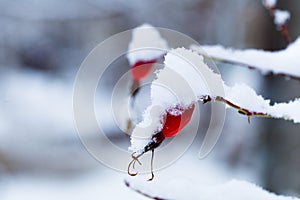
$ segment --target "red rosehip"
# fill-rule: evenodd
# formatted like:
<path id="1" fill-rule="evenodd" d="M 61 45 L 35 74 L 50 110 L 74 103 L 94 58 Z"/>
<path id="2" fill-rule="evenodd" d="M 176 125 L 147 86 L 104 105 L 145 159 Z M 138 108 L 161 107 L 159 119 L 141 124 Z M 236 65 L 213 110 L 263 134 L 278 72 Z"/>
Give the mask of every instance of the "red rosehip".
<path id="1" fill-rule="evenodd" d="M 184 110 L 181 106 L 177 106 L 173 108 L 168 109 L 167 112 L 165 119 L 165 122 L 162 131 L 163 134 L 166 138 L 175 136 L 179 131 L 181 131 L 190 120 L 192 116 L 194 109 L 195 105 L 193 103 L 189 108 L 185 109 Z"/>
<path id="2" fill-rule="evenodd" d="M 150 72 L 151 71 L 153 66 L 156 61 L 156 59 L 152 60 L 146 61 L 137 61 L 134 65 L 133 64 L 131 68 L 131 72 L 132 78 L 136 81 L 140 81 L 146 77 Z"/>

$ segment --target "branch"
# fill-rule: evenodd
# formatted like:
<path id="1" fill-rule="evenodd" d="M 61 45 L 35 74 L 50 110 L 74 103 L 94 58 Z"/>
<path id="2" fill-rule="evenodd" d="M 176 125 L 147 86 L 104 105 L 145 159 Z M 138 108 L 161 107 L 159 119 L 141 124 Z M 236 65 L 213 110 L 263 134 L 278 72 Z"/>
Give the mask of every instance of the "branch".
<path id="1" fill-rule="evenodd" d="M 127 187 L 134 191 L 135 192 L 141 195 L 149 198 L 155 200 L 167 200 L 167 199 L 159 197 L 152 196 L 144 192 L 143 192 L 140 190 L 136 188 L 135 188 L 132 186 L 130 184 L 127 180 L 124 180 L 124 182 L 126 186 Z"/>
<path id="2" fill-rule="evenodd" d="M 208 102 L 219 102 L 223 103 L 232 108 L 237 110 L 239 114 L 246 115 L 248 118 L 248 123 L 250 123 L 250 117 L 252 116 L 261 117 L 272 118 L 272 116 L 266 113 L 257 111 L 250 111 L 249 109 L 241 107 L 220 96 L 214 97 L 208 96 L 210 95 L 206 95 L 202 97 L 199 100 L 203 102 L 203 104 L 207 103 Z"/>
<path id="3" fill-rule="evenodd" d="M 215 61 L 231 64 L 258 70 L 263 74 L 273 74 L 291 78 L 300 81 L 300 61 L 299 57 L 300 47 L 300 37 L 292 43 L 285 49 L 277 51 L 267 51 L 255 49 L 248 49 L 242 50 L 238 49 L 226 48 L 220 45 L 211 45 L 213 46 L 205 45 L 201 46 L 193 45 L 190 48 L 195 51 L 199 54 L 209 59 L 209 58 Z"/>
<path id="4" fill-rule="evenodd" d="M 213 56 L 201 55 L 208 59 L 210 59 L 214 61 L 226 64 L 235 65 L 242 67 L 245 67 L 251 70 L 254 70 L 261 71 L 261 68 L 263 67 L 258 67 L 250 65 L 245 63 L 229 60 L 216 57 Z M 300 76 L 292 75 L 294 74 L 279 73 L 275 73 L 271 71 L 267 73 L 264 74 L 268 75 L 267 74 L 273 75 L 280 76 L 287 78 L 289 78 L 295 80 L 300 81 Z"/>
<path id="5" fill-rule="evenodd" d="M 270 104 L 271 100 L 265 99 L 259 95 L 251 88 L 244 84 L 237 84 L 232 87 L 227 86 L 222 79 L 220 75 L 216 73 L 205 64 L 203 57 L 196 52 L 182 48 L 172 49 L 165 57 L 165 67 L 156 74 L 156 78 L 151 84 L 151 104 L 145 110 L 143 114 L 143 120 L 136 125 L 132 131 L 129 150 L 133 152 L 143 152 L 145 148 L 153 138 L 155 134 L 163 130 L 164 124 L 162 118 L 168 109 L 172 108 L 177 105 L 183 108 L 187 109 L 197 101 L 218 101 L 224 103 L 230 107 L 237 109 L 239 113 L 246 115 L 250 121 L 250 116 L 256 116 L 276 118 L 293 121 L 295 123 L 300 123 L 300 98 L 284 103 L 276 103 L 273 105 Z M 205 98 L 208 94 L 209 96 Z"/>
<path id="6" fill-rule="evenodd" d="M 204 103 L 211 102 L 220 102 L 225 104 L 231 108 L 235 109 L 241 114 L 248 116 L 248 122 L 250 122 L 250 117 L 253 116 L 269 118 L 274 118 L 288 120 L 292 121 L 295 123 L 300 123 L 300 98 L 290 101 L 286 103 L 275 103 L 272 105 L 270 105 L 270 100 L 265 99 L 261 96 L 256 94 L 255 90 L 244 84 L 236 85 L 232 87 L 227 87 L 229 86 L 224 85 L 225 95 L 224 97 L 221 96 L 203 95 L 198 99 Z"/>
<path id="7" fill-rule="evenodd" d="M 173 193 L 175 193 L 174 198 L 177 199 L 196 199 L 213 200 L 228 199 L 232 200 L 243 199 L 247 199 L 282 200 L 299 200 L 298 198 L 289 196 L 283 196 L 277 195 L 266 190 L 255 184 L 249 182 L 238 180 L 231 180 L 227 182 L 215 185 L 209 185 L 209 186 L 201 184 L 198 180 L 193 180 L 194 186 L 189 186 L 184 185 L 181 187 L 175 188 Z M 162 199 L 160 198 L 153 198 L 146 193 L 146 197 L 153 199 Z M 189 161 L 187 167 L 190 167 L 191 163 Z M 194 179 L 198 178 L 195 173 Z M 164 182 L 168 185 L 169 180 Z M 179 167 L 177 170 L 181 170 Z M 170 176 L 169 179 L 173 179 Z M 144 193 L 141 195 L 145 196 Z"/>

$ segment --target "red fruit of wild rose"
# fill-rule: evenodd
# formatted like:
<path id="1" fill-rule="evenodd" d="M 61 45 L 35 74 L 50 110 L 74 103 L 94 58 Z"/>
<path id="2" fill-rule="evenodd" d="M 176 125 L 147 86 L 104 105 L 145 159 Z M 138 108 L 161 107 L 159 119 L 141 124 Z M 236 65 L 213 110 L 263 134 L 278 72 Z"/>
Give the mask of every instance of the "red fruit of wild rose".
<path id="1" fill-rule="evenodd" d="M 151 139 L 145 147 L 139 153 L 135 152 L 131 154 L 132 160 L 128 166 L 128 174 L 132 176 L 138 175 L 137 174 L 137 172 L 132 173 L 130 170 L 132 168 L 134 169 L 135 164 L 137 161 L 140 165 L 139 157 L 140 157 L 145 153 L 149 151 L 153 152 L 152 153 L 151 166 L 151 178 L 147 181 L 149 181 L 153 180 L 154 176 L 153 169 L 153 163 L 154 149 L 158 147 L 164 140 L 166 138 L 175 136 L 179 131 L 181 131 L 190 120 L 192 116 L 194 109 L 195 105 L 193 103 L 191 106 L 185 109 L 179 105 L 168 109 L 165 117 L 164 118 L 164 125 L 162 131 L 159 132 L 153 135 Z"/>
<path id="2" fill-rule="evenodd" d="M 167 110 L 167 113 L 165 117 L 165 122 L 162 131 L 163 134 L 166 138 L 175 136 L 179 131 L 181 131 L 190 120 L 192 116 L 194 109 L 194 104 L 188 108 L 186 110 L 179 106 L 174 107 Z"/>
<path id="3" fill-rule="evenodd" d="M 134 65 L 133 64 L 131 68 L 131 72 L 132 78 L 136 81 L 140 81 L 146 77 L 150 72 L 151 71 L 153 66 L 156 61 L 155 58 L 154 60 L 144 61 L 137 61 Z"/>

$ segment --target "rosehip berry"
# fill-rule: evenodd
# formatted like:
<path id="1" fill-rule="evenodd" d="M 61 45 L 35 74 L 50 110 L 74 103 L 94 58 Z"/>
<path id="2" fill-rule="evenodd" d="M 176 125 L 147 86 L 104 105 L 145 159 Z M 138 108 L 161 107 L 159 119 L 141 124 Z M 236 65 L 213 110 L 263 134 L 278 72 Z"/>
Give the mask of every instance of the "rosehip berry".
<path id="1" fill-rule="evenodd" d="M 190 120 L 192 116 L 192 114 L 194 110 L 194 104 L 192 104 L 189 108 L 185 109 L 184 109 L 180 106 L 178 106 L 168 109 L 167 112 L 165 119 L 165 122 L 162 131 L 163 134 L 166 138 L 175 136 L 179 131 L 181 131 Z"/>
<path id="2" fill-rule="evenodd" d="M 185 127 L 185 126 L 190 120 L 192 116 L 194 109 L 195 105 L 193 103 L 191 106 L 186 109 L 180 106 L 176 106 L 171 108 L 167 110 L 167 113 L 165 117 L 164 124 L 162 131 L 157 133 L 152 136 L 152 138 L 146 146 L 139 153 L 135 152 L 131 155 L 132 159 L 128 166 L 128 174 L 132 176 L 138 175 L 137 174 L 137 172 L 132 173 L 130 170 L 131 168 L 135 169 L 135 164 L 136 162 L 140 164 L 139 158 L 145 153 L 151 150 L 152 154 L 151 163 L 151 178 L 147 181 L 149 181 L 153 180 L 154 176 L 153 169 L 153 164 L 154 150 L 163 142 L 165 138 L 174 136 Z"/>
<path id="3" fill-rule="evenodd" d="M 131 68 L 131 72 L 132 78 L 136 81 L 140 81 L 148 75 L 152 69 L 153 66 L 156 61 L 155 58 L 154 60 L 144 61 L 137 61 Z"/>

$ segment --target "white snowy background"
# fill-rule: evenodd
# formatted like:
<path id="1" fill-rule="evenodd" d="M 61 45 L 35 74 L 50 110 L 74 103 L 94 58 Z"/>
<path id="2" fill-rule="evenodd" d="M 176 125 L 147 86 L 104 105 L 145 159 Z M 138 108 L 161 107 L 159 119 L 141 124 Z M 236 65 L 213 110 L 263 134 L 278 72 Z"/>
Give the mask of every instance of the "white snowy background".
<path id="1" fill-rule="evenodd" d="M 286 45 L 274 26 L 272 18 L 259 1 L 235 1 L 226 2 L 202 0 L 166 1 L 155 2 L 148 0 L 143 1 L 135 0 L 130 2 L 121 0 L 103 1 L 98 0 L 78 1 L 54 0 L 30 1 L 18 0 L 14 1 L 2 0 L 0 4 L 0 131 L 0 200 L 51 199 L 139 199 L 144 198 L 124 186 L 124 179 L 128 179 L 151 194 L 167 198 L 175 195 L 180 199 L 187 197 L 209 199 L 291 199 L 276 196 L 260 189 L 260 187 L 280 195 L 300 196 L 300 145 L 299 125 L 287 121 L 270 119 L 252 118 L 250 126 L 246 117 L 238 114 L 233 110 L 228 110 L 224 129 L 217 146 L 207 159 L 198 160 L 197 155 L 208 122 L 206 118 L 201 118 L 198 138 L 188 152 L 173 165 L 157 173 L 154 182 L 147 185 L 147 175 L 132 179 L 126 175 L 103 166 L 91 157 L 82 145 L 75 129 L 72 110 L 72 90 L 75 75 L 82 61 L 92 48 L 111 35 L 137 26 L 145 22 L 158 26 L 174 29 L 190 36 L 207 47 L 215 48 L 219 43 L 224 54 L 227 47 L 237 49 L 262 49 L 268 51 L 283 50 Z M 230 85 L 243 82 L 255 89 L 257 93 L 276 102 L 283 102 L 300 97 L 300 82 L 277 76 L 263 76 L 259 72 L 228 64 L 217 63 L 223 79 Z M 292 41 L 295 41 L 300 34 L 300 2 L 278 0 L 277 5 L 281 10 L 289 10 L 291 14 L 288 24 Z M 118 70 L 109 72 L 106 82 L 108 91 L 117 77 L 128 69 L 129 65 L 125 58 L 119 62 Z M 130 139 L 112 125 L 109 134 L 113 141 L 126 150 Z M 100 99 L 109 99 L 108 93 L 99 93 Z M 208 109 L 200 104 L 203 117 Z M 181 193 L 187 188 L 191 188 L 191 193 Z M 103 109 L 102 115 L 110 115 Z M 188 133 L 187 129 L 180 134 Z M 254 63 L 261 63 L 258 59 Z M 288 63 L 294 63 L 292 59 Z"/>

